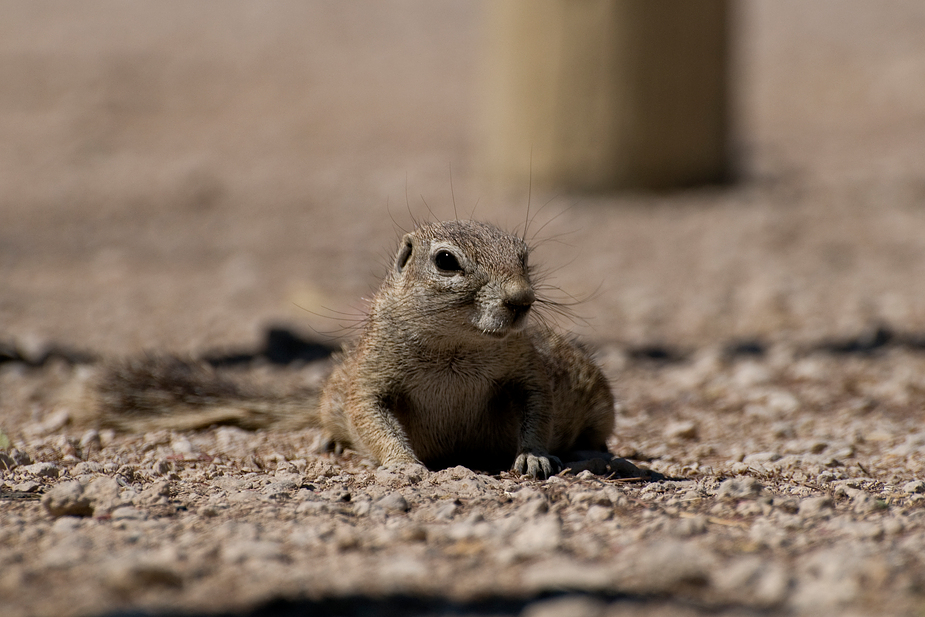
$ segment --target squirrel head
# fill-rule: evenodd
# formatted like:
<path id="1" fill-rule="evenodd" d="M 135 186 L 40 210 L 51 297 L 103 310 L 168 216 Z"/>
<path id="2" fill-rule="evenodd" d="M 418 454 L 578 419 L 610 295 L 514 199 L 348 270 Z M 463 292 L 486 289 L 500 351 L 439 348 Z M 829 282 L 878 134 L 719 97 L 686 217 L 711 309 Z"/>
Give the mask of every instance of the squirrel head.
<path id="1" fill-rule="evenodd" d="M 522 239 L 485 223 L 474 221 L 449 221 L 425 224 L 403 237 L 392 268 L 385 285 L 396 292 L 388 301 L 398 304 L 390 308 L 407 319 L 415 328 L 435 334 L 500 339 L 523 329 L 536 296 L 531 281 L 528 263 L 529 247 Z"/>

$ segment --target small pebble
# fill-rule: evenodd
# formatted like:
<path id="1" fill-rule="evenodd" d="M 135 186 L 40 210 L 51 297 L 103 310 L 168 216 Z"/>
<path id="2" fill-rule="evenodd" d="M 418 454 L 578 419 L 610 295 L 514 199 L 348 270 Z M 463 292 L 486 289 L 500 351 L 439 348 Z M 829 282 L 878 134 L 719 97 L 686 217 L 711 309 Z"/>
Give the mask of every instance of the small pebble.
<path id="1" fill-rule="evenodd" d="M 61 472 L 55 464 L 44 462 L 23 466 L 22 471 L 36 477 L 40 477 L 57 478 Z"/>
<path id="2" fill-rule="evenodd" d="M 295 482 L 289 481 L 277 481 L 267 485 L 263 489 L 264 494 L 273 499 L 287 499 L 292 491 L 299 487 Z"/>
<path id="3" fill-rule="evenodd" d="M 76 481 L 58 483 L 42 497 L 41 504 L 52 517 L 71 516 L 92 516 L 94 511 L 91 498 L 84 494 L 84 490 L 80 483 Z"/>
<path id="4" fill-rule="evenodd" d="M 242 540 L 233 542 L 230 546 L 223 550 L 223 554 L 226 560 L 235 563 L 239 563 L 248 560 L 261 561 L 276 560 L 283 559 L 285 556 L 282 546 L 277 542 L 262 540 Z"/>
<path id="5" fill-rule="evenodd" d="M 59 534 L 66 535 L 72 533 L 79 528 L 81 519 L 79 517 L 71 516 L 62 516 L 56 520 L 52 526 L 52 531 Z"/>
<path id="6" fill-rule="evenodd" d="M 803 519 L 821 517 L 827 516 L 831 514 L 833 510 L 833 503 L 830 497 L 824 496 L 810 497 L 800 500 L 798 512 L 799 517 Z"/>
<path id="7" fill-rule="evenodd" d="M 34 481 L 27 481 L 20 483 L 12 485 L 12 490 L 17 492 L 26 493 L 31 493 L 36 491 L 41 485 Z"/>
<path id="8" fill-rule="evenodd" d="M 113 510 L 110 517 L 114 520 L 143 520 L 147 518 L 147 516 L 145 512 L 132 506 L 121 506 Z"/>
<path id="9" fill-rule="evenodd" d="M 439 506 L 435 514 L 435 519 L 439 521 L 447 521 L 453 519 L 459 511 L 460 508 L 455 501 L 448 501 Z"/>
<path id="10" fill-rule="evenodd" d="M 527 519 L 535 518 L 548 512 L 549 506 L 547 499 L 544 497 L 540 497 L 529 501 L 518 508 L 516 512 L 517 516 Z"/>
<path id="11" fill-rule="evenodd" d="M 96 462 L 86 461 L 82 461 L 72 467 L 70 473 L 72 477 L 76 477 L 94 473 L 100 473 L 102 470 L 102 465 Z"/>
<path id="12" fill-rule="evenodd" d="M 763 485 L 753 477 L 746 476 L 744 477 L 731 478 L 723 481 L 716 493 L 716 498 L 741 499 L 749 499 L 758 497 L 764 489 Z"/>
<path id="13" fill-rule="evenodd" d="M 683 440 L 693 440 L 697 438 L 698 434 L 698 427 L 694 422 L 690 421 L 669 422 L 664 430 L 664 434 L 667 439 L 672 441 Z"/>
<path id="14" fill-rule="evenodd" d="M 906 483 L 902 486 L 902 492 L 909 494 L 925 493 L 925 482 L 919 480 L 915 481 L 911 481 Z"/>
<path id="15" fill-rule="evenodd" d="M 672 530 L 674 535 L 681 537 L 687 537 L 705 534 L 708 528 L 706 517 L 699 515 L 689 518 L 681 518 Z"/>
<path id="16" fill-rule="evenodd" d="M 561 542 L 561 524 L 556 516 L 545 516 L 525 523 L 517 532 L 512 539 L 512 545 L 519 554 L 526 555 L 534 555 L 545 554 L 558 548 Z"/>
<path id="17" fill-rule="evenodd" d="M 114 477 L 103 476 L 95 479 L 88 484 L 84 490 L 84 496 L 90 500 L 93 511 L 93 515 L 98 517 L 112 510 L 119 505 L 119 495 L 121 488 L 119 483 Z"/>
<path id="18" fill-rule="evenodd" d="M 353 506 L 353 512 L 355 516 L 361 517 L 366 516 L 370 513 L 372 504 L 369 500 L 364 500 L 355 502 Z"/>
<path id="19" fill-rule="evenodd" d="M 396 513 L 401 512 L 406 512 L 410 509 L 410 505 L 404 497 L 399 492 L 392 492 L 377 500 L 376 505 L 388 512 L 392 512 Z"/>
<path id="20" fill-rule="evenodd" d="M 168 461 L 164 459 L 159 459 L 152 465 L 151 470 L 152 475 L 158 476 L 165 475 L 172 471 L 173 465 Z"/>
<path id="21" fill-rule="evenodd" d="M 180 589 L 183 584 L 182 578 L 169 564 L 152 562 L 130 558 L 124 558 L 112 563 L 106 572 L 105 583 L 112 589 L 124 593 L 145 591 L 155 588 Z"/>
<path id="22" fill-rule="evenodd" d="M 611 507 L 607 507 L 600 505 L 593 505 L 589 507 L 586 517 L 588 521 L 595 522 L 602 522 L 610 519 L 613 514 L 613 510 Z"/>

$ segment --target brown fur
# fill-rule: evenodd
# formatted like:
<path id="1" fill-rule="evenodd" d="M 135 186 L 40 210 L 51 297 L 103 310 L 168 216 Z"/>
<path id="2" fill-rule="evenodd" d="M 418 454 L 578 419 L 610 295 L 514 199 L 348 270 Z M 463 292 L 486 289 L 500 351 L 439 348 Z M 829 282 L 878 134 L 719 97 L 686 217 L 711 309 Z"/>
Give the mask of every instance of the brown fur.
<path id="1" fill-rule="evenodd" d="M 614 425 L 614 402 L 605 378 L 585 352 L 542 325 L 525 327 L 527 313 L 535 298 L 527 264 L 528 247 L 521 239 L 486 224 L 468 220 L 424 225 L 404 237 L 394 265 L 373 300 L 366 326 L 357 346 L 349 351 L 324 390 L 321 402 L 321 422 L 336 443 L 365 452 L 383 464 L 420 463 L 433 467 L 460 464 L 482 469 L 510 468 L 534 476 L 548 476 L 562 466 L 556 455 L 575 450 L 603 450 Z M 441 272 L 434 260 L 440 251 L 452 252 L 461 269 Z"/>

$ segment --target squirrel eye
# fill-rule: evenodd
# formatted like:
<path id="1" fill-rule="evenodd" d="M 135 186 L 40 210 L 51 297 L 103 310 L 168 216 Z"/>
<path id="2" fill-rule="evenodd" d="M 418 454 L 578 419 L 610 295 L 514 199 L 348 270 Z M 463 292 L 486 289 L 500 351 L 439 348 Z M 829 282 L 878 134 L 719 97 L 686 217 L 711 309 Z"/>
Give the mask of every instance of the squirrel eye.
<path id="1" fill-rule="evenodd" d="M 461 272 L 462 269 L 456 256 L 448 250 L 440 250 L 434 255 L 433 260 L 434 264 L 439 270 L 451 272 Z"/>

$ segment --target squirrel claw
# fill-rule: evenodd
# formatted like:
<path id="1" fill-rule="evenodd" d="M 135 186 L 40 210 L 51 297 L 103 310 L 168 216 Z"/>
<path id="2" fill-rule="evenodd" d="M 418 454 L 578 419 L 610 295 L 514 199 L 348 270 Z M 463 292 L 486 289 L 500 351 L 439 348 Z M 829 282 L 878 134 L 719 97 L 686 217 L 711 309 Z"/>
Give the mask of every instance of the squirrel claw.
<path id="1" fill-rule="evenodd" d="M 513 471 L 521 475 L 527 475 L 534 478 L 541 479 L 547 479 L 561 470 L 563 466 L 561 460 L 557 457 L 550 455 L 539 455 L 531 453 L 521 453 L 516 459 L 512 468 Z"/>

